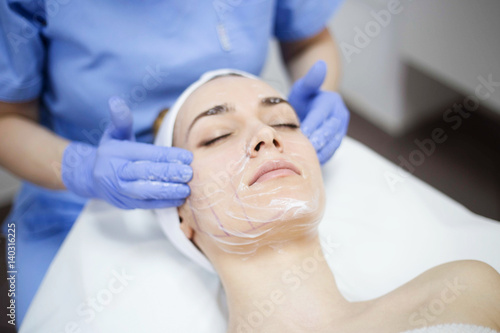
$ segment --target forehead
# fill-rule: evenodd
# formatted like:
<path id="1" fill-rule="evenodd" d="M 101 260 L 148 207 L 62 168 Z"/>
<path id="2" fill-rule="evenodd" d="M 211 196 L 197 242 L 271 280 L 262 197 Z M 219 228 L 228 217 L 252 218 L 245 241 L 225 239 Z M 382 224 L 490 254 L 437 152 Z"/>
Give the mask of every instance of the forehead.
<path id="1" fill-rule="evenodd" d="M 222 76 L 214 79 L 204 84 L 193 92 L 186 100 L 179 111 L 177 119 L 177 123 L 182 122 L 190 122 L 200 113 L 210 108 L 223 103 L 232 104 L 238 109 L 237 107 L 245 104 L 250 106 L 258 104 L 261 98 L 271 96 L 278 96 L 282 95 L 264 81 L 238 76 Z"/>

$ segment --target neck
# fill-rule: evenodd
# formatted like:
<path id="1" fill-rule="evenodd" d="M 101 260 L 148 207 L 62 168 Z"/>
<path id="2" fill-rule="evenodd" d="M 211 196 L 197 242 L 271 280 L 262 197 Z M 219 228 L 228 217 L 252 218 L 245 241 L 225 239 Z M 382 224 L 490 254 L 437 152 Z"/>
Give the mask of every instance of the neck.
<path id="1" fill-rule="evenodd" d="M 291 331 L 295 332 L 322 331 L 330 331 L 334 327 L 353 310 L 352 303 L 347 302 L 338 290 L 332 273 L 325 259 L 317 234 L 313 236 L 289 242 L 278 250 L 268 247 L 262 248 L 253 256 L 244 260 L 240 257 L 226 255 L 219 273 L 226 292 L 229 314 L 228 332 L 250 332 L 257 331 L 276 332 Z"/>

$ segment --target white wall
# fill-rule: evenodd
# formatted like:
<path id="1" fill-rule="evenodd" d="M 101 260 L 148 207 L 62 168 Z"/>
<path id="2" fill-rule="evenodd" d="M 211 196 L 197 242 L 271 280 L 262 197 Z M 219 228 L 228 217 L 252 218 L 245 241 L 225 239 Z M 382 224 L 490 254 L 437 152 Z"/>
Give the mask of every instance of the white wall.
<path id="1" fill-rule="evenodd" d="M 466 95 L 474 94 L 478 83 L 478 77 L 492 74 L 495 81 L 500 83 L 500 44 L 498 36 L 500 29 L 500 0 L 479 0 L 475 1 L 459 0 L 400 0 L 397 12 L 390 12 L 389 7 L 398 0 L 346 0 L 329 25 L 336 37 L 341 50 L 344 73 L 341 88 L 342 95 L 359 113 L 389 134 L 398 135 L 431 115 L 433 111 L 444 111 L 443 107 L 450 105 L 460 97 L 459 92 Z M 484 104 L 500 113 L 500 87 Z M 408 71 L 410 65 L 426 75 L 409 75 L 417 71 Z M 389 17 L 381 18 L 380 12 L 391 13 Z"/>
<path id="2" fill-rule="evenodd" d="M 496 0 L 419 0 L 411 3 L 405 17 L 402 28 L 401 51 L 405 60 L 466 95 L 475 93 L 475 89 L 479 83 L 478 76 L 486 77 L 491 74 L 494 82 L 500 82 L 500 1 Z M 497 87 L 491 97 L 481 102 L 500 114 L 500 87 Z"/>

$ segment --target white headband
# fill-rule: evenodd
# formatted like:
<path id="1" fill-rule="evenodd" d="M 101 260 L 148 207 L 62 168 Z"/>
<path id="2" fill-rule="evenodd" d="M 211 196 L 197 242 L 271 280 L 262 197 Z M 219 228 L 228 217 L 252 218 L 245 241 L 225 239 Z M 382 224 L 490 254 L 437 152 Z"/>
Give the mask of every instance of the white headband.
<path id="1" fill-rule="evenodd" d="M 184 234 L 180 228 L 180 222 L 177 207 L 158 209 L 155 210 L 161 227 L 171 242 L 179 251 L 210 272 L 216 273 L 211 263 Z M 170 147 L 172 146 L 174 127 L 177 115 L 181 107 L 189 96 L 198 88 L 216 76 L 220 76 L 234 74 L 253 79 L 259 80 L 259 78 L 249 73 L 233 69 L 220 69 L 207 72 L 201 76 L 199 80 L 190 85 L 180 96 L 169 110 L 163 120 L 154 142 L 155 145 Z"/>

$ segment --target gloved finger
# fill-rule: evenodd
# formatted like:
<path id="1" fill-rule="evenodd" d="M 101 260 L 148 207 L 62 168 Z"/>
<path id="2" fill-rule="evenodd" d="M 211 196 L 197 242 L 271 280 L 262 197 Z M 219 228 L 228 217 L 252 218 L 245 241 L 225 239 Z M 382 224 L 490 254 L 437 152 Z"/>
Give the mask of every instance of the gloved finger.
<path id="1" fill-rule="evenodd" d="M 185 183 L 191 181 L 193 174 L 193 170 L 189 165 L 172 163 L 160 163 L 145 161 L 136 161 L 127 163 L 119 170 L 118 175 L 122 180 L 134 181 L 135 180 L 147 180 L 167 182 Z"/>
<path id="2" fill-rule="evenodd" d="M 333 155 L 340 145 L 342 140 L 346 136 L 350 117 L 349 111 L 345 107 L 341 115 L 340 113 L 340 118 L 336 118 L 339 114 L 334 115 L 333 118 L 341 121 L 338 128 L 332 139 L 327 142 L 320 150 L 317 150 L 317 153 L 320 164 L 326 163 Z"/>
<path id="3" fill-rule="evenodd" d="M 315 94 L 319 89 L 320 91 L 321 86 L 326 78 L 327 68 L 326 62 L 322 60 L 318 60 L 309 70 L 306 74 L 301 80 L 301 84 L 303 85 L 302 89 L 301 89 L 303 96 L 309 96 Z"/>
<path id="4" fill-rule="evenodd" d="M 321 150 L 328 142 L 332 140 L 339 131 L 341 123 L 339 119 L 333 117 L 326 120 L 317 130 L 313 132 L 309 138 L 310 141 L 317 152 Z"/>
<path id="5" fill-rule="evenodd" d="M 347 126 L 348 125 L 350 116 L 349 111 L 346 106 L 342 98 L 339 94 L 335 93 L 333 93 L 334 100 L 331 102 L 334 106 L 333 111 L 333 117 L 334 117 L 341 120 L 343 125 L 341 126 Z"/>
<path id="6" fill-rule="evenodd" d="M 138 181 L 125 182 L 121 182 L 119 189 L 121 195 L 123 195 L 133 199 L 150 200 L 152 199 L 157 200 L 169 200 L 184 199 L 189 196 L 190 192 L 189 186 L 181 183 L 167 183 L 155 181 L 137 180 Z"/>
<path id="7" fill-rule="evenodd" d="M 191 164 L 194 155 L 188 150 L 176 147 L 170 147 L 158 146 L 146 143 L 123 141 L 117 141 L 112 145 L 105 148 L 113 151 L 109 152 L 112 156 L 119 157 L 132 161 L 144 161 L 174 163 L 178 163 Z"/>
<path id="8" fill-rule="evenodd" d="M 306 98 L 317 93 L 323 83 L 326 76 L 327 68 L 326 64 L 323 60 L 319 60 L 308 71 L 305 76 L 296 81 L 292 87 L 290 95 L 300 98 Z"/>
<path id="9" fill-rule="evenodd" d="M 131 201 L 128 204 L 134 208 L 143 209 L 157 209 L 182 206 L 180 205 L 184 204 L 185 200 L 181 199 L 171 200 L 141 200 L 135 199 Z"/>
<path id="10" fill-rule="evenodd" d="M 317 150 L 317 154 L 320 164 L 322 165 L 328 161 L 333 155 L 340 145 L 341 141 L 343 137 L 342 135 L 338 135 L 328 142 L 318 151 Z"/>
<path id="11" fill-rule="evenodd" d="M 315 98 L 307 115 L 301 124 L 301 129 L 302 133 L 308 137 L 323 124 L 324 121 L 330 117 L 333 112 L 334 107 L 335 107 L 332 103 L 332 98 L 329 93 L 322 93 Z"/>
<path id="12" fill-rule="evenodd" d="M 117 96 L 113 96 L 108 100 L 109 110 L 111 118 L 111 122 L 105 132 L 103 136 L 104 140 L 114 139 L 117 140 L 124 140 L 135 141 L 135 137 L 133 134 L 133 117 L 131 111 L 124 100 Z"/>
<path id="13" fill-rule="evenodd" d="M 304 77 L 297 80 L 292 87 L 289 96 L 289 103 L 293 106 L 299 117 L 302 120 L 308 112 L 307 107 L 309 101 L 320 89 L 326 76 L 327 67 L 325 61 L 319 60 L 311 67 Z"/>

